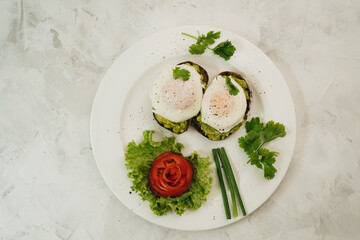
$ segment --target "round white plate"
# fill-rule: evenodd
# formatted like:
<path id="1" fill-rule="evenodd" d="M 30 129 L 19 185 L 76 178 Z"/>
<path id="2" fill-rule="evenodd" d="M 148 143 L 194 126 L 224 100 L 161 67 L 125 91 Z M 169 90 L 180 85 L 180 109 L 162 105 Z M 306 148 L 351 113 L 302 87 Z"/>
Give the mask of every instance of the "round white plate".
<path id="1" fill-rule="evenodd" d="M 207 70 L 210 80 L 223 71 L 232 71 L 241 73 L 247 80 L 251 88 L 253 95 L 248 119 L 258 116 L 264 121 L 274 120 L 285 125 L 287 134 L 284 138 L 279 138 L 265 146 L 280 153 L 275 164 L 278 171 L 274 179 L 268 181 L 263 176 L 263 171 L 246 163 L 248 159 L 246 155 L 238 145 L 238 138 L 246 133 L 243 126 L 227 139 L 217 142 L 210 141 L 190 127 L 188 131 L 180 135 L 176 135 L 176 140 L 185 146 L 183 154 L 188 155 L 195 150 L 202 156 L 208 156 L 212 159 L 211 149 L 224 146 L 230 159 L 239 187 L 244 204 L 248 214 L 252 213 L 268 199 L 282 181 L 291 160 L 295 142 L 296 124 L 293 102 L 286 83 L 279 71 L 266 55 L 255 46 L 243 38 L 225 30 L 212 27 L 200 26 L 185 26 L 170 29 L 155 33 L 141 40 L 129 48 L 115 61 L 106 74 L 99 87 L 93 104 L 91 116 L 91 137 L 93 152 L 99 169 L 107 184 L 120 201 L 135 213 L 149 221 L 165 227 L 183 230 L 202 230 L 215 228 L 230 224 L 243 218 L 242 216 L 230 220 L 226 219 L 217 175 L 213 164 L 213 182 L 211 191 L 201 208 L 195 211 L 188 210 L 181 216 L 176 215 L 169 211 L 168 215 L 159 217 L 153 214 L 149 207 L 148 202 L 143 202 L 137 194 L 131 191 L 131 181 L 127 176 L 127 171 L 125 167 L 124 154 L 128 142 L 135 140 L 138 144 L 142 139 L 142 131 L 147 130 L 155 130 L 154 140 L 161 140 L 163 136 L 172 136 L 173 134 L 158 125 L 152 116 L 151 105 L 149 95 L 153 81 L 164 68 L 171 67 L 181 62 L 189 60 L 199 64 Z M 221 31 L 221 36 L 213 46 L 222 41 L 229 39 L 237 49 L 232 58 L 227 62 L 209 50 L 202 55 L 190 55 L 187 48 L 196 41 L 180 33 L 184 32 L 197 36 L 197 31 L 205 34 L 210 30 Z"/>

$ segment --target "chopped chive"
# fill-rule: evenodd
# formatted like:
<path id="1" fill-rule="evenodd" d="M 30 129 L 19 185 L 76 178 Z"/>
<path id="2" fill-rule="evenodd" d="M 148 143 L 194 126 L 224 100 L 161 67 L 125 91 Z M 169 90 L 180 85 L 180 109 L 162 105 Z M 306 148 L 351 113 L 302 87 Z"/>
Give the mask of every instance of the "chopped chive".
<path id="1" fill-rule="evenodd" d="M 230 176 L 232 180 L 232 183 L 234 187 L 237 198 L 239 202 L 239 203 L 243 216 L 246 216 L 246 212 L 241 198 L 240 194 L 233 171 L 232 170 L 230 162 L 225 151 L 224 147 L 222 147 L 221 150 L 222 155 L 227 165 L 228 165 L 228 169 L 230 169 Z"/>
<path id="2" fill-rule="evenodd" d="M 227 219 L 231 219 L 231 217 L 228 200 L 226 191 L 224 183 L 221 169 L 218 157 L 218 154 L 216 150 L 214 149 L 212 149 L 212 152 L 213 154 L 216 167 L 218 176 L 221 189 L 223 201 L 224 206 L 225 210 L 226 216 Z"/>
<path id="3" fill-rule="evenodd" d="M 231 174 L 230 173 L 231 169 L 228 168 L 230 167 L 226 162 L 223 156 L 222 155 L 221 151 L 218 147 L 216 150 L 218 154 L 223 167 L 230 191 L 232 202 L 233 209 L 233 213 L 234 217 L 236 217 L 238 216 L 236 200 L 234 188 L 233 182 L 231 178 Z"/>

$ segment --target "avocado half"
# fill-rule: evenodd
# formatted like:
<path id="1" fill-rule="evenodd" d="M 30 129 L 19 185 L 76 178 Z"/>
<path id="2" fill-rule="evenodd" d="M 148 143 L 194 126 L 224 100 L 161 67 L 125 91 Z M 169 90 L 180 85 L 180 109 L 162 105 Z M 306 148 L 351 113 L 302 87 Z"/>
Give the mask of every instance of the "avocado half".
<path id="1" fill-rule="evenodd" d="M 251 96 L 251 92 L 249 88 L 248 84 L 244 78 L 239 74 L 234 72 L 227 71 L 223 72 L 217 75 L 224 76 L 230 76 L 244 89 L 245 97 L 246 95 L 247 106 L 243 119 L 243 120 L 229 131 L 228 132 L 220 133 L 219 131 L 212 127 L 201 121 L 201 111 L 196 117 L 192 118 L 192 122 L 196 130 L 200 133 L 207 138 L 211 140 L 216 141 L 222 140 L 228 137 L 233 133 L 237 131 L 244 122 L 246 121 L 248 112 L 250 108 Z"/>
<path id="2" fill-rule="evenodd" d="M 186 131 L 189 127 L 191 123 L 191 119 L 182 122 L 176 123 L 169 120 L 155 113 L 153 113 L 154 118 L 158 123 L 159 125 L 176 134 L 180 134 Z M 204 86 L 203 91 L 204 92 L 208 84 L 209 77 L 205 69 L 199 65 L 190 61 L 186 61 L 178 64 L 176 65 L 180 65 L 185 64 L 194 67 L 201 77 L 201 82 Z"/>

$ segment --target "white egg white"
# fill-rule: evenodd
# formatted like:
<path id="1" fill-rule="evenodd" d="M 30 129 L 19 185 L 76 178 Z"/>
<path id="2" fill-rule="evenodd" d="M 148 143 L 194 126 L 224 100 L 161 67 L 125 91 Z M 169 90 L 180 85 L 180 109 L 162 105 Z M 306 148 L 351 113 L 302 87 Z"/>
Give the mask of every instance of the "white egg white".
<path id="1" fill-rule="evenodd" d="M 194 67 L 184 64 L 178 65 L 172 68 L 165 69 L 154 82 L 151 94 L 151 99 L 153 108 L 153 112 L 175 123 L 185 121 L 197 115 L 201 108 L 203 93 L 203 86 L 201 82 L 201 76 Z M 180 77 L 174 80 L 173 73 L 173 69 L 176 67 L 180 67 L 180 69 L 187 69 L 190 73 L 190 77 L 186 82 Z"/>
<path id="2" fill-rule="evenodd" d="M 231 95 L 229 92 L 229 88 L 226 83 L 226 77 L 220 75 L 213 79 L 213 80 L 208 87 L 203 97 L 201 112 L 201 121 L 214 128 L 221 133 L 230 131 L 234 127 L 242 121 L 246 111 L 247 103 L 245 93 L 243 89 L 235 80 L 230 77 L 232 84 L 239 89 L 238 95 Z"/>

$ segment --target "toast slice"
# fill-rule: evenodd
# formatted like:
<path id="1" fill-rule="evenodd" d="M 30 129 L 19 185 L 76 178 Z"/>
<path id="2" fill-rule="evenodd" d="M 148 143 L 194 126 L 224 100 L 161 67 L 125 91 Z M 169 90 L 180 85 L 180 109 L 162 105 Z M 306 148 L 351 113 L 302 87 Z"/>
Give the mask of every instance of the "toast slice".
<path id="1" fill-rule="evenodd" d="M 180 134 L 186 131 L 189 127 L 191 123 L 191 118 L 185 121 L 177 123 L 171 121 L 155 113 L 153 113 L 154 118 L 158 123 L 159 125 L 176 134 Z M 189 61 L 185 61 L 178 64 L 176 65 L 180 65 L 185 64 L 194 67 L 201 77 L 201 82 L 204 86 L 203 90 L 203 94 L 208 84 L 209 77 L 208 76 L 207 72 L 204 68 L 197 64 L 193 62 Z"/>
<path id="2" fill-rule="evenodd" d="M 228 137 L 233 133 L 237 131 L 244 122 L 246 121 L 248 112 L 250 108 L 251 96 L 251 92 L 249 88 L 248 84 L 241 74 L 233 72 L 227 71 L 223 72 L 217 75 L 219 76 L 231 76 L 243 89 L 246 97 L 247 105 L 245 113 L 241 122 L 232 128 L 230 131 L 221 133 L 221 132 L 201 121 L 201 112 L 196 116 L 192 119 L 192 123 L 195 129 L 200 133 L 207 138 L 211 140 L 216 141 L 222 140 Z"/>

